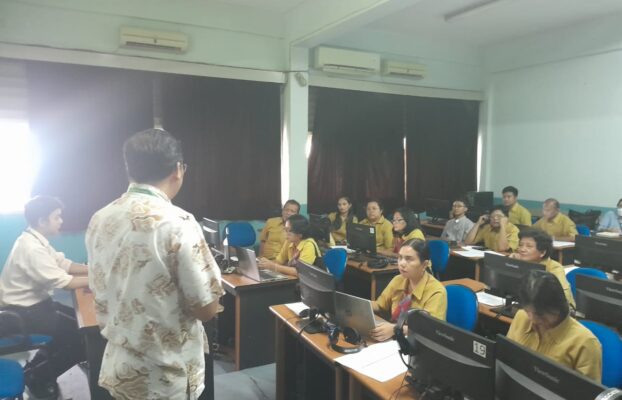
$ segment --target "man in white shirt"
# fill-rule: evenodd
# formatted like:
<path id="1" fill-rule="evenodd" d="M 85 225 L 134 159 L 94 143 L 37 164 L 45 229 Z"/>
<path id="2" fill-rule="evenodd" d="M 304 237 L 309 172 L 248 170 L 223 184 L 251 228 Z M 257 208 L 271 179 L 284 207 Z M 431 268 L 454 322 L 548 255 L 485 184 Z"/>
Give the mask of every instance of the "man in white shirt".
<path id="1" fill-rule="evenodd" d="M 466 199 L 458 198 L 452 203 L 452 210 L 450 214 L 451 218 L 446 224 L 441 235 L 441 239 L 452 242 L 460 243 L 464 242 L 469 231 L 470 231 L 474 224 L 471 220 L 467 218 L 466 214 L 468 211 L 468 203 Z"/>
<path id="2" fill-rule="evenodd" d="M 99 384 L 110 392 L 113 397 L 121 399 L 197 399 L 204 389 L 204 355 L 209 349 L 202 322 L 215 317 L 220 296 L 224 293 L 220 283 L 220 272 L 203 237 L 201 229 L 192 215 L 171 203 L 181 187 L 186 169 L 180 143 L 167 132 L 159 129 L 152 129 L 135 134 L 126 141 L 123 148 L 127 172 L 130 182 L 128 191 L 119 198 L 97 212 L 92 218 L 87 231 L 86 240 L 90 269 L 90 286 L 95 296 L 96 315 L 103 336 L 108 340 L 101 365 Z"/>
<path id="3" fill-rule="evenodd" d="M 37 353 L 26 369 L 26 380 L 31 394 L 38 398 L 54 397 L 58 392 L 56 378 L 78 362 L 85 360 L 73 309 L 54 302 L 49 295 L 54 288 L 73 289 L 88 286 L 87 265 L 74 263 L 50 245 L 48 238 L 59 233 L 63 221 L 61 216 L 63 205 L 58 199 L 47 196 L 39 196 L 30 200 L 25 206 L 25 216 L 29 227 L 17 238 L 0 276 L 0 308 L 17 313 L 23 321 L 27 333 L 48 335 L 53 338 L 48 346 Z"/>

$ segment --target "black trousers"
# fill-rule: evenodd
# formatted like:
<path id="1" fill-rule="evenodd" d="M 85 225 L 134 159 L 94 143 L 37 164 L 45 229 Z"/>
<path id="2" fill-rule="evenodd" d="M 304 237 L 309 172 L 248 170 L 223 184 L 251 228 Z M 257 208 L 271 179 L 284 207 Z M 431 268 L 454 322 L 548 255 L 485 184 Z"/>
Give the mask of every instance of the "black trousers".
<path id="1" fill-rule="evenodd" d="M 73 309 L 49 299 L 29 307 L 10 306 L 5 308 L 20 315 L 24 323 L 24 328 L 28 334 L 39 334 L 51 336 L 53 340 L 43 348 L 39 350 L 31 362 L 32 367 L 33 379 L 39 383 L 55 381 L 61 375 L 77 363 L 85 360 L 84 348 L 75 317 L 75 313 Z"/>

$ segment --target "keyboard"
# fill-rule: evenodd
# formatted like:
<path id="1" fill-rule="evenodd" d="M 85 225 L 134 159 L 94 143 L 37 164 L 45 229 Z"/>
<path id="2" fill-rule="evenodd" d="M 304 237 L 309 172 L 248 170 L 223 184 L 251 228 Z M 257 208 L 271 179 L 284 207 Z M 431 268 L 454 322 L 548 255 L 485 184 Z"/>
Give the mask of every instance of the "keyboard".
<path id="1" fill-rule="evenodd" d="M 283 278 L 283 275 L 276 272 L 264 269 L 259 269 L 259 274 L 260 278 L 262 281 L 267 280 L 272 280 L 279 279 Z"/>
<path id="2" fill-rule="evenodd" d="M 494 307 L 490 309 L 493 312 L 509 318 L 514 318 L 516 313 L 521 309 L 519 305 L 517 304 L 513 304 L 509 307 L 505 306 Z"/>
<path id="3" fill-rule="evenodd" d="M 383 260 L 390 264 L 397 264 L 397 257 L 393 257 L 382 255 L 360 254 L 356 254 L 348 257 L 349 259 L 356 262 L 367 263 L 365 262 L 372 261 Z"/>

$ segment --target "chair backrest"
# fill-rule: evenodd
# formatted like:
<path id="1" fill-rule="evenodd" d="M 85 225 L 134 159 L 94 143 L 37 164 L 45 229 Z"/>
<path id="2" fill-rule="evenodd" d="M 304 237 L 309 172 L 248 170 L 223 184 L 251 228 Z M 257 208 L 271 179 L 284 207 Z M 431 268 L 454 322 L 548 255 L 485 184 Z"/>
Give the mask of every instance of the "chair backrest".
<path id="1" fill-rule="evenodd" d="M 568 213 L 569 218 L 578 225 L 580 224 L 585 225 L 590 229 L 595 229 L 596 224 L 601 214 L 601 210 L 588 210 L 584 212 L 581 212 L 570 209 Z"/>
<path id="2" fill-rule="evenodd" d="M 0 399 L 8 398 L 12 399 L 21 397 L 24 391 L 24 374 L 20 363 L 14 360 L 4 359 L 0 359 Z"/>
<path id="3" fill-rule="evenodd" d="M 446 321 L 454 325 L 470 331 L 474 330 L 477 322 L 478 312 L 478 302 L 477 297 L 471 289 L 461 285 L 448 285 L 446 287 L 448 303 Z"/>
<path id="4" fill-rule="evenodd" d="M 583 320 L 579 322 L 590 330 L 600 341 L 602 349 L 602 384 L 609 387 L 622 387 L 622 340 L 616 331 L 608 327 L 592 321 L 587 320 Z"/>
<path id="5" fill-rule="evenodd" d="M 347 260 L 347 253 L 345 249 L 339 248 L 335 248 L 329 250 L 324 254 L 323 259 L 324 264 L 328 270 L 334 277 L 337 282 L 343 281 L 342 280 L 345 272 Z"/>
<path id="6" fill-rule="evenodd" d="M 565 275 L 570 285 L 573 296 L 576 296 L 576 275 L 578 274 L 590 276 L 602 279 L 608 279 L 606 273 L 598 269 L 592 268 L 583 267 L 579 268 L 576 268 L 570 271 Z"/>
<path id="7" fill-rule="evenodd" d="M 581 224 L 575 225 L 579 235 L 589 237 L 591 234 L 590 229 L 587 225 Z"/>
<path id="8" fill-rule="evenodd" d="M 249 247 L 254 245 L 256 240 L 256 236 L 255 231 L 252 225 L 248 222 L 231 222 L 225 226 L 225 235 L 229 246 L 245 247 Z"/>
<path id="9" fill-rule="evenodd" d="M 445 272 L 449 258 L 449 247 L 447 242 L 442 240 L 431 240 L 427 242 L 430 254 L 430 260 L 432 264 L 432 268 L 435 276 L 439 278 L 441 274 Z"/>
<path id="10" fill-rule="evenodd" d="M 24 328 L 24 324 L 20 315 L 12 311 L 4 310 L 0 310 L 0 355 L 4 355 L 27 351 L 39 348 L 47 344 L 52 340 L 51 336 L 35 334 L 27 334 Z"/>

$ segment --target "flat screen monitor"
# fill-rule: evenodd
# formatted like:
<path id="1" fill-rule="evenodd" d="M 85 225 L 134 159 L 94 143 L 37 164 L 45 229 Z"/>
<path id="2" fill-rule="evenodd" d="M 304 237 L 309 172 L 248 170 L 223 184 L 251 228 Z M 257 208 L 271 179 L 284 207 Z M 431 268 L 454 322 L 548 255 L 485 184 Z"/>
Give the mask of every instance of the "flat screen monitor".
<path id="1" fill-rule="evenodd" d="M 219 221 L 214 220 L 206 218 L 202 218 L 202 224 L 201 224 L 205 239 L 211 249 L 218 250 L 216 251 L 222 252 L 223 246 L 220 234 L 220 225 Z"/>
<path id="2" fill-rule="evenodd" d="M 606 389 L 604 386 L 546 357 L 528 349 L 503 336 L 498 335 L 496 345 L 496 370 L 495 395 L 497 400 L 555 400 L 594 399 Z"/>
<path id="3" fill-rule="evenodd" d="M 419 393 L 433 389 L 445 391 L 447 395 L 461 393 L 461 397 L 437 397 L 440 398 L 459 398 L 485 400 L 494 400 L 495 342 L 432 317 L 426 313 L 419 310 L 411 310 L 408 315 L 408 340 L 410 347 L 410 379 Z"/>
<path id="4" fill-rule="evenodd" d="M 601 237 L 590 237 L 578 235 L 575 237 L 574 260 L 574 264 L 578 266 L 594 267 L 612 273 L 618 273 L 622 272 L 622 240 L 599 238 Z"/>
<path id="5" fill-rule="evenodd" d="M 470 206 L 474 208 L 489 210 L 493 207 L 494 199 L 494 192 L 490 191 L 473 191 L 469 192 L 468 191 L 466 196 Z"/>
<path id="6" fill-rule="evenodd" d="M 301 295 L 301 300 L 305 305 L 330 319 L 335 313 L 335 297 L 336 283 L 333 275 L 314 266 L 310 265 L 298 260 L 296 264 Z"/>
<path id="7" fill-rule="evenodd" d="M 425 205 L 425 209 L 426 215 L 434 220 L 447 220 L 449 217 L 449 213 L 451 210 L 451 205 L 450 201 L 442 199 L 426 198 L 424 201 Z"/>
<path id="8" fill-rule="evenodd" d="M 494 254 L 484 253 L 484 261 L 480 268 L 480 281 L 486 284 L 490 288 L 489 293 L 502 297 L 510 298 L 514 300 L 518 299 L 518 292 L 522 282 L 528 273 L 533 270 L 546 270 L 543 265 L 528 262 Z"/>
<path id="9" fill-rule="evenodd" d="M 608 325 L 619 330 L 622 334 L 622 282 L 618 282 L 611 280 L 607 280 L 589 276 L 578 274 L 575 277 L 576 294 L 575 298 L 577 309 L 580 312 L 588 319 Z"/>
<path id="10" fill-rule="evenodd" d="M 331 223 L 330 219 L 325 216 L 316 214 L 309 214 L 309 220 L 313 235 L 315 239 L 323 241 L 326 243 L 330 243 L 330 229 Z"/>
<path id="11" fill-rule="evenodd" d="M 346 236 L 348 244 L 348 248 L 367 254 L 376 254 L 376 229 L 372 226 L 353 223 L 348 223 L 347 226 Z"/>

